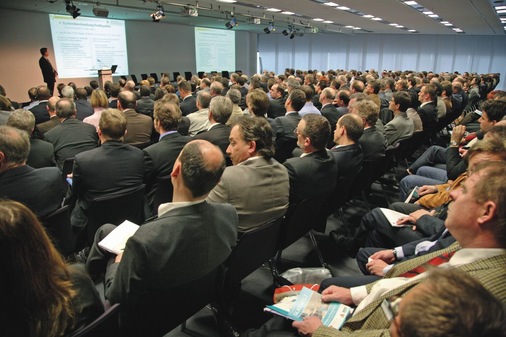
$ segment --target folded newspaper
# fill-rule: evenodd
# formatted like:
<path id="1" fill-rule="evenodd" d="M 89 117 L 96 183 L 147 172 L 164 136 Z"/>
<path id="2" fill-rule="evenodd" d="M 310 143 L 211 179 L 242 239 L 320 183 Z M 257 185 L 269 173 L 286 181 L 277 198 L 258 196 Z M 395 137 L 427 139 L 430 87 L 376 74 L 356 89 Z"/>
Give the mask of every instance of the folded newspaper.
<path id="1" fill-rule="evenodd" d="M 352 314 L 353 310 L 352 308 L 341 303 L 335 302 L 326 303 L 322 301 L 320 294 L 308 288 L 304 287 L 297 296 L 291 296 L 283 298 L 279 303 L 267 306 L 264 311 L 272 313 L 292 320 L 301 321 L 306 317 L 311 316 L 315 316 L 319 317 L 324 325 L 338 329 L 340 329 L 347 319 Z"/>
<path id="2" fill-rule="evenodd" d="M 103 239 L 98 243 L 99 247 L 117 255 L 121 253 L 124 249 L 127 241 L 137 230 L 140 226 L 126 220 L 119 225 L 113 230 Z"/>

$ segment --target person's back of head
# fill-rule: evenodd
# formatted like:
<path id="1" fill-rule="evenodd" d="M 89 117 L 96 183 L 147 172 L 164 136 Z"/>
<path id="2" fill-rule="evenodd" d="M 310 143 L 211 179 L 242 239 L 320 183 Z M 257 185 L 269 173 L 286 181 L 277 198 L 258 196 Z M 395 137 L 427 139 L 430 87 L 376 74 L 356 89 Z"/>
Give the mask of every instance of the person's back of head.
<path id="1" fill-rule="evenodd" d="M 56 115 L 56 104 L 59 99 L 59 98 L 55 96 L 51 96 L 53 97 L 50 97 L 47 103 L 46 110 L 47 108 L 48 113 L 52 116 Z"/>
<path id="2" fill-rule="evenodd" d="M 314 90 L 308 85 L 302 85 L 300 89 L 301 90 L 303 91 L 306 97 L 306 102 L 310 102 L 311 101 L 313 96 L 314 96 Z"/>
<path id="3" fill-rule="evenodd" d="M 261 89 L 256 89 L 249 92 L 246 97 L 246 101 L 247 105 L 250 109 L 250 113 L 256 116 L 260 116 L 261 117 L 266 115 L 270 104 L 269 99 L 266 93 Z M 233 90 L 232 88 L 228 91 Z"/>
<path id="4" fill-rule="evenodd" d="M 43 57 L 47 51 L 47 48 L 45 47 L 41 48 L 40 47 L 40 52 Z"/>
<path id="5" fill-rule="evenodd" d="M 133 109 L 135 109 L 136 105 L 137 98 L 135 94 L 133 92 L 129 91 L 121 91 L 119 95 L 118 96 L 118 101 L 120 104 L 120 110 Z"/>
<path id="6" fill-rule="evenodd" d="M 470 275 L 457 269 L 449 268 L 434 268 L 430 273 L 427 280 L 417 286 L 399 301 L 398 309 L 391 328 L 392 336 L 427 337 L 446 337 L 450 336 L 467 337 L 497 337 L 506 335 L 506 312 L 503 304 L 495 297 L 477 280 Z"/>
<path id="7" fill-rule="evenodd" d="M 73 326 L 76 315 L 72 302 L 77 295 L 71 282 L 68 270 L 61 256 L 51 242 L 47 234 L 34 213 L 25 206 L 18 202 L 7 200 L 0 200 L 0 263 L 3 269 L 2 284 L 2 303 L 9 303 L 9 311 L 1 311 L 8 316 L 2 316 L 2 332 L 10 336 L 35 336 L 56 337 L 61 336 Z"/>
<path id="8" fill-rule="evenodd" d="M 299 111 L 303 108 L 306 102 L 306 95 L 302 90 L 298 89 L 293 89 L 290 93 L 288 97 L 287 102 L 289 101 L 290 104 L 293 109 L 298 112 Z"/>
<path id="9" fill-rule="evenodd" d="M 9 111 L 13 110 L 12 109 L 12 105 L 9 99 L 2 95 L 0 95 L 0 110 Z"/>
<path id="10" fill-rule="evenodd" d="M 323 89 L 320 95 L 323 101 L 330 103 L 331 102 L 335 99 L 336 93 L 335 95 L 335 90 L 329 87 Z"/>
<path id="11" fill-rule="evenodd" d="M 505 115 L 506 117 L 506 100 L 499 100 L 495 99 L 493 100 L 486 100 L 482 105 L 481 110 L 486 112 L 487 116 L 490 121 L 497 122 L 501 120 Z"/>
<path id="12" fill-rule="evenodd" d="M 400 91 L 393 93 L 392 99 L 393 99 L 395 104 L 399 104 L 399 110 L 402 112 L 406 112 L 409 107 L 410 107 L 412 103 L 411 101 L 411 97 L 407 92 L 403 91 Z"/>
<path id="13" fill-rule="evenodd" d="M 233 105 L 232 101 L 228 98 L 223 96 L 217 96 L 212 98 L 209 106 L 209 110 L 213 120 L 218 123 L 225 124 L 228 120 L 233 110 Z"/>
<path id="14" fill-rule="evenodd" d="M 108 140 L 120 140 L 124 137 L 127 125 L 126 119 L 124 115 L 120 110 L 116 109 L 106 109 L 102 111 L 101 116 L 99 122 L 99 134 L 103 137 Z"/>
<path id="15" fill-rule="evenodd" d="M 273 131 L 267 119 L 263 118 L 252 118 L 248 116 L 241 116 L 236 121 L 233 127 L 237 127 L 243 141 L 247 143 L 251 142 L 255 142 L 255 149 L 256 155 L 264 157 L 266 159 L 271 159 L 274 155 Z"/>
<path id="16" fill-rule="evenodd" d="M 33 101 L 37 100 L 37 88 L 35 87 L 33 87 L 28 90 L 28 95 L 31 101 Z"/>
<path id="17" fill-rule="evenodd" d="M 24 109 L 18 109 L 14 111 L 9 117 L 7 121 L 6 125 L 17 128 L 23 130 L 27 132 L 30 137 L 35 127 L 35 117 L 32 112 Z"/>
<path id="18" fill-rule="evenodd" d="M 64 119 L 70 118 L 75 115 L 76 111 L 76 107 L 74 101 L 70 99 L 66 98 L 62 98 L 57 101 L 56 106 L 56 115 L 60 118 L 66 118 Z"/>
<path id="19" fill-rule="evenodd" d="M 186 81 L 187 80 L 183 80 L 178 83 L 178 88 L 181 93 L 183 93 L 187 94 L 191 93 L 191 86 L 190 82 Z"/>
<path id="20" fill-rule="evenodd" d="M 182 115 L 182 113 L 178 105 L 168 100 L 163 99 L 155 102 L 154 108 L 154 112 L 153 117 L 155 121 L 155 126 L 157 122 L 162 127 L 164 131 L 170 131 L 177 130 L 178 125 L 180 122 Z M 171 94 L 173 95 L 177 98 L 176 94 Z"/>
<path id="21" fill-rule="evenodd" d="M 74 89 L 70 86 L 66 85 L 68 86 L 63 87 L 62 92 L 61 90 L 62 96 L 62 98 L 74 99 Z"/>
<path id="22" fill-rule="evenodd" d="M 338 121 L 338 125 L 344 127 L 348 138 L 356 144 L 363 133 L 364 127 L 362 119 L 358 115 L 352 114 L 344 114 Z"/>
<path id="23" fill-rule="evenodd" d="M 50 99 L 48 98 L 52 96 L 51 95 L 50 90 L 45 86 L 41 86 L 37 88 L 37 96 L 38 100 L 45 100 Z"/>
<path id="24" fill-rule="evenodd" d="M 150 87 L 146 85 L 142 85 L 139 91 L 141 96 L 144 97 L 149 97 L 151 93 L 151 91 Z"/>
<path id="25" fill-rule="evenodd" d="M 0 161 L 0 172 L 3 172 L 12 166 L 19 165 L 24 165 L 30 151 L 30 140 L 27 132 L 10 126 L 0 125 L 0 153 L 2 157 Z"/>
<path id="26" fill-rule="evenodd" d="M 128 80 L 125 84 L 123 88 L 124 88 L 124 90 L 128 91 L 133 92 L 135 88 L 135 82 L 131 80 Z"/>
<path id="27" fill-rule="evenodd" d="M 374 126 L 376 123 L 379 116 L 378 112 L 378 108 L 377 106 L 373 101 L 369 100 L 365 100 L 361 101 L 355 102 L 354 107 L 354 112 L 356 112 L 360 117 L 364 119 L 366 124 L 369 126 Z"/>
<path id="28" fill-rule="evenodd" d="M 75 94 L 76 99 L 79 99 L 86 100 L 88 95 L 87 90 L 84 88 L 81 87 L 76 89 Z M 91 95 L 91 92 L 90 93 Z"/>
<path id="29" fill-rule="evenodd" d="M 90 103 L 94 108 L 99 107 L 108 108 L 108 101 L 106 93 L 102 90 L 101 89 L 97 89 L 92 92 L 90 100 Z"/>
<path id="30" fill-rule="evenodd" d="M 213 81 L 210 85 L 210 91 L 212 96 L 217 96 L 221 95 L 224 88 L 223 84 L 221 82 L 217 81 Z"/>
<path id="31" fill-rule="evenodd" d="M 230 98 L 230 99 L 234 105 L 238 105 L 241 101 L 241 96 L 242 98 L 240 91 L 237 89 L 232 88 L 227 91 L 226 97 Z"/>
<path id="32" fill-rule="evenodd" d="M 324 150 L 328 141 L 330 136 L 331 130 L 330 124 L 326 118 L 320 115 L 314 114 L 307 114 L 302 117 L 302 119 L 305 123 L 304 130 L 299 130 L 300 136 L 307 137 L 311 140 L 311 144 L 315 151 Z"/>
<path id="33" fill-rule="evenodd" d="M 216 146 L 205 140 L 194 140 L 185 145 L 178 158 L 181 164 L 181 171 L 183 180 L 185 185 L 190 191 L 194 198 L 206 197 L 209 192 L 216 186 L 220 179 L 226 166 L 225 159 L 221 150 Z"/>
<path id="34" fill-rule="evenodd" d="M 212 97 L 209 91 L 205 90 L 200 90 L 197 96 L 197 103 L 199 108 L 202 109 L 208 109 L 211 101 Z"/>
<path id="35" fill-rule="evenodd" d="M 98 81 L 94 80 L 91 80 L 89 83 L 90 87 L 94 90 L 99 88 L 99 84 Z"/>

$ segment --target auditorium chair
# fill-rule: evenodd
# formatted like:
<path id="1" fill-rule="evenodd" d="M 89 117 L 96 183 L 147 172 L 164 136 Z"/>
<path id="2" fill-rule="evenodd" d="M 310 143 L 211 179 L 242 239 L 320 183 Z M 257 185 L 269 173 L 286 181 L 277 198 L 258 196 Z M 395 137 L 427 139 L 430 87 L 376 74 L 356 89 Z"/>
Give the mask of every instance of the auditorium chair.
<path id="1" fill-rule="evenodd" d="M 119 320 L 120 312 L 120 304 L 117 303 L 111 306 L 99 317 L 89 324 L 65 336 L 66 337 L 118 337 L 122 336 L 120 333 L 120 324 Z"/>
<path id="2" fill-rule="evenodd" d="M 144 73 L 141 74 L 141 79 L 143 80 L 147 80 L 148 76 L 148 74 Z"/>
<path id="3" fill-rule="evenodd" d="M 185 79 L 188 81 L 190 81 L 192 76 L 192 72 L 188 71 L 186 71 L 185 74 Z"/>
<path id="4" fill-rule="evenodd" d="M 155 83 L 159 83 L 159 81 L 158 77 L 156 73 L 150 73 L 150 75 L 155 81 Z"/>
<path id="5" fill-rule="evenodd" d="M 136 76 L 132 74 L 130 76 L 131 80 L 136 84 L 134 85 L 138 85 L 139 83 Z"/>
<path id="6" fill-rule="evenodd" d="M 71 227 L 69 206 L 66 205 L 41 218 L 41 222 L 46 230 L 56 248 L 62 255 L 66 256 L 75 251 L 75 238 Z"/>

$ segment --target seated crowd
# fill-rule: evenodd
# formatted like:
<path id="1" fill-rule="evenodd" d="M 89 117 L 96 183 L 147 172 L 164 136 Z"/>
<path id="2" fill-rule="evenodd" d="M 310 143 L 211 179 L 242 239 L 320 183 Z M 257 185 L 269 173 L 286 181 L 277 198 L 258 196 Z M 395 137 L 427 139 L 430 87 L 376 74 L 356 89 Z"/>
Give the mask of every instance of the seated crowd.
<path id="1" fill-rule="evenodd" d="M 0 249 L 6 277 L 2 277 L 2 320 L 7 336 L 63 336 L 88 324 L 104 312 L 104 306 L 92 281 L 104 283 L 106 304 L 119 303 L 126 318 L 122 322 L 132 336 L 142 331 L 147 321 L 164 320 L 163 299 L 180 286 L 215 274 L 226 262 L 238 240 L 248 232 L 282 217 L 289 218 L 303 201 L 311 200 L 319 206 L 313 229 L 325 232 L 327 217 L 339 210 L 335 200 L 349 201 L 355 182 L 383 173 L 388 150 L 412 162 L 398 175 L 400 196 L 390 209 L 406 214 L 394 228 L 379 207 L 369 211 L 348 233 L 336 229 L 328 233 L 336 251 L 354 257 L 363 275 L 329 278 L 319 285 L 324 302 L 337 301 L 357 308 L 340 331 L 326 326 L 314 315 L 293 323 L 276 316 L 257 329 L 242 332 L 244 336 L 427 336 L 492 336 L 505 336 L 506 270 L 506 179 L 506 91 L 494 90 L 500 80 L 498 74 L 470 74 L 399 71 L 304 71 L 287 69 L 283 75 L 266 72 L 251 77 L 233 72 L 228 79 L 217 75 L 171 80 L 165 74 L 157 84 L 152 77 L 138 84 L 130 80 L 108 81 L 102 89 L 92 80 L 89 87 L 79 88 L 73 83 L 57 85 L 59 96 L 52 96 L 45 85 L 28 89 L 29 103 L 11 102 L 0 85 Z M 146 220 L 129 240 L 121 253 L 113 254 L 97 244 L 119 224 L 106 224 L 90 233 L 90 209 L 98 198 L 126 193 L 143 188 L 142 218 Z M 69 224 L 76 241 L 74 253 L 62 256 L 44 230 L 44 219 L 63 206 L 70 208 Z M 391 314 L 384 307 L 393 295 L 404 299 Z M 444 254 L 446 260 L 440 267 L 422 268 Z M 156 315 L 138 314 L 148 306 Z M 464 311 L 466 307 L 477 308 L 477 316 Z M 153 336 L 169 331 L 150 331 Z M 415 313 L 428 310 L 421 318 Z"/>

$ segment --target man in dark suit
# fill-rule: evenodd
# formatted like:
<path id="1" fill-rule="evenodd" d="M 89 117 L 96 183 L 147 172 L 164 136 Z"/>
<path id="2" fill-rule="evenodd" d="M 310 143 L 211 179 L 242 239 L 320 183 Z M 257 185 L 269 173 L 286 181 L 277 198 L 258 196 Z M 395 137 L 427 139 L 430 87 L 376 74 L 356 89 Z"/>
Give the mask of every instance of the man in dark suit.
<path id="1" fill-rule="evenodd" d="M 421 103 L 417 111 L 422 121 L 423 127 L 423 131 L 429 135 L 433 135 L 436 131 L 437 123 L 437 111 L 436 104 L 437 100 L 436 91 L 436 87 L 432 84 L 425 84 L 421 89 L 418 95 L 418 98 Z"/>
<path id="2" fill-rule="evenodd" d="M 295 148 L 297 143 L 297 138 L 294 132 L 301 119 L 301 117 L 298 112 L 305 105 L 306 99 L 306 95 L 302 90 L 296 89 L 292 89 L 292 90 L 285 102 L 286 115 L 275 118 L 271 123 L 272 128 L 275 135 L 275 146 L 276 150 L 275 153 L 275 159 L 282 163 L 288 158 L 292 157 L 292 152 Z"/>
<path id="3" fill-rule="evenodd" d="M 149 86 L 141 86 L 139 92 L 140 92 L 141 98 L 137 101 L 136 110 L 137 112 L 151 117 L 153 116 L 154 106 L 154 101 L 151 97 L 151 91 Z"/>
<path id="4" fill-rule="evenodd" d="M 41 69 L 43 77 L 44 82 L 46 83 L 51 95 L 52 95 L 54 91 L 54 87 L 56 80 L 56 78 L 58 74 L 49 60 L 48 57 L 49 56 L 48 49 L 44 47 L 40 49 L 41 57 L 39 60 L 39 65 Z"/>
<path id="5" fill-rule="evenodd" d="M 335 106 L 334 108 L 333 102 L 335 99 L 335 90 L 329 87 L 327 87 L 321 91 L 319 97 L 319 101 L 321 104 L 321 114 L 328 120 L 331 127 L 331 135 L 333 135 L 336 127 L 336 124 L 340 117 L 344 115 L 344 112 L 340 112 Z M 329 148 L 333 146 L 333 137 L 329 137 L 329 142 L 327 145 Z"/>
<path id="6" fill-rule="evenodd" d="M 196 100 L 191 91 L 191 84 L 187 81 L 183 80 L 178 84 L 178 88 L 180 95 L 181 102 L 180 103 L 180 108 L 184 117 L 192 113 L 198 111 L 198 109 L 196 105 Z"/>
<path id="7" fill-rule="evenodd" d="M 148 116 L 137 113 L 135 109 L 136 107 L 137 97 L 132 91 L 124 90 L 118 96 L 118 109 L 122 111 L 127 120 L 127 132 L 123 141 L 127 144 L 136 145 L 149 144 L 151 141 L 151 135 L 153 127 L 152 119 Z"/>
<path id="8" fill-rule="evenodd" d="M 47 104 L 48 101 L 51 96 L 51 94 L 48 88 L 43 86 L 42 86 L 37 89 L 37 96 L 39 100 L 39 103 L 30 109 L 30 110 L 34 115 L 36 119 L 36 124 L 37 124 L 48 121 L 50 118 L 48 112 L 46 108 Z"/>
<path id="9" fill-rule="evenodd" d="M 338 168 L 338 176 L 354 176 L 361 170 L 363 158 L 362 150 L 358 142 L 363 132 L 363 122 L 359 116 L 352 114 L 346 114 L 340 118 L 336 124 L 336 128 L 334 132 L 334 142 L 336 145 L 330 150 Z"/>
<path id="10" fill-rule="evenodd" d="M 183 148 L 191 139 L 189 136 L 183 136 L 177 132 L 178 124 L 181 117 L 181 112 L 178 106 L 167 101 L 162 100 L 155 103 L 154 118 L 154 124 L 155 130 L 161 135 L 158 142 L 144 149 L 145 171 L 146 197 L 151 208 L 153 205 L 154 197 L 158 184 L 158 179 L 169 176 L 172 170 L 177 157 Z M 152 210 L 156 213 L 157 210 Z"/>
<path id="11" fill-rule="evenodd" d="M 386 147 L 385 146 L 385 138 L 382 132 L 378 131 L 375 125 L 378 120 L 378 110 L 376 104 L 370 100 L 362 100 L 360 101 L 349 103 L 352 107 L 352 113 L 354 113 L 361 117 L 364 123 L 364 131 L 359 140 L 359 143 L 363 152 L 363 161 L 372 161 L 384 156 Z"/>
<path id="12" fill-rule="evenodd" d="M 227 155 L 226 151 L 229 144 L 229 139 L 231 128 L 225 124 L 230 117 L 233 109 L 233 102 L 227 97 L 217 96 L 212 98 L 209 107 L 208 117 L 210 124 L 208 131 L 197 134 L 193 139 L 204 139 L 218 146 L 226 157 Z"/>
<path id="13" fill-rule="evenodd" d="M 286 167 L 289 175 L 290 189 L 290 204 L 295 205 L 305 199 L 318 199 L 322 201 L 327 197 L 330 192 L 334 190 L 337 179 L 338 170 L 335 161 L 327 152 L 325 147 L 330 136 L 330 126 L 326 118 L 320 115 L 312 114 L 308 114 L 303 116 L 296 129 L 297 139 L 297 144 L 302 150 L 303 154 L 299 157 L 291 158 L 287 159 L 283 165 Z"/>
<path id="14" fill-rule="evenodd" d="M 105 297 L 112 303 L 120 303 L 126 312 L 139 307 L 139 303 L 145 303 L 148 299 L 150 307 L 155 313 L 158 305 L 167 307 L 171 303 L 160 303 L 157 299 L 162 298 L 175 287 L 200 279 L 209 274 L 227 259 L 237 239 L 237 213 L 231 205 L 208 203 L 205 199 L 210 190 L 218 183 L 225 167 L 224 157 L 218 148 L 206 141 L 196 140 L 187 144 L 176 161 L 171 175 L 174 188 L 173 203 L 161 204 L 159 217 L 153 221 L 143 224 L 127 242 L 123 253 L 116 256 L 101 249 L 96 244 L 116 227 L 109 224 L 98 229 L 86 266 L 89 273 L 93 276 L 99 275 L 105 271 Z"/>
<path id="15" fill-rule="evenodd" d="M 75 97 L 76 111 L 77 109 L 76 115 L 76 119 L 83 121 L 86 117 L 93 115 L 94 111 L 94 110 L 90 103 L 87 99 L 87 92 L 85 88 L 77 88 L 75 91 Z"/>
<path id="16" fill-rule="evenodd" d="M 114 109 L 118 108 L 118 95 L 120 94 L 121 88 L 120 84 L 118 83 L 114 83 L 110 85 L 109 94 L 110 94 L 109 101 L 109 107 Z"/>
<path id="17" fill-rule="evenodd" d="M 61 207 L 63 201 L 66 194 L 66 187 L 64 186 L 60 171 L 55 167 L 48 167 L 35 169 L 25 164 L 29 153 L 30 145 L 28 134 L 24 131 L 8 126 L 0 126 L 0 198 L 12 199 L 23 203 L 39 216 L 44 216 Z"/>
<path id="18" fill-rule="evenodd" d="M 274 118 L 284 116 L 286 112 L 285 103 L 286 100 L 285 95 L 285 90 L 280 84 L 276 83 L 271 86 L 271 88 L 269 91 L 271 98 L 269 106 L 267 112 L 268 118 Z"/>
<path id="19" fill-rule="evenodd" d="M 54 158 L 54 152 L 53 145 L 50 143 L 33 137 L 33 135 L 35 124 L 35 118 L 29 110 L 19 109 L 13 112 L 9 118 L 6 125 L 17 128 L 26 132 L 30 137 L 30 152 L 27 159 L 27 165 L 28 165 L 34 168 L 49 167 L 55 165 Z"/>
<path id="20" fill-rule="evenodd" d="M 36 137 L 40 139 L 44 139 L 44 134 L 48 131 L 60 124 L 60 120 L 56 113 L 56 103 L 60 98 L 53 96 L 49 98 L 46 108 L 50 118 L 48 121 L 38 124 L 36 124 L 34 133 Z"/>
<path id="21" fill-rule="evenodd" d="M 86 214 L 91 201 L 95 198 L 109 194 L 137 188 L 143 183 L 144 175 L 144 159 L 142 150 L 122 143 L 127 125 L 127 121 L 124 115 L 117 109 L 107 109 L 102 112 L 99 123 L 98 134 L 102 145 L 97 148 L 79 153 L 75 156 L 73 168 L 72 191 L 76 203 L 71 216 L 71 223 L 77 230 L 85 227 L 87 220 Z"/>
<path id="22" fill-rule="evenodd" d="M 56 102 L 56 113 L 60 120 L 60 124 L 44 134 L 46 140 L 53 144 L 56 162 L 58 168 L 62 169 L 66 158 L 73 158 L 77 154 L 84 151 L 90 150 L 98 146 L 98 138 L 96 130 L 94 126 L 75 119 L 76 109 L 73 101 L 66 98 L 62 98 Z"/>

